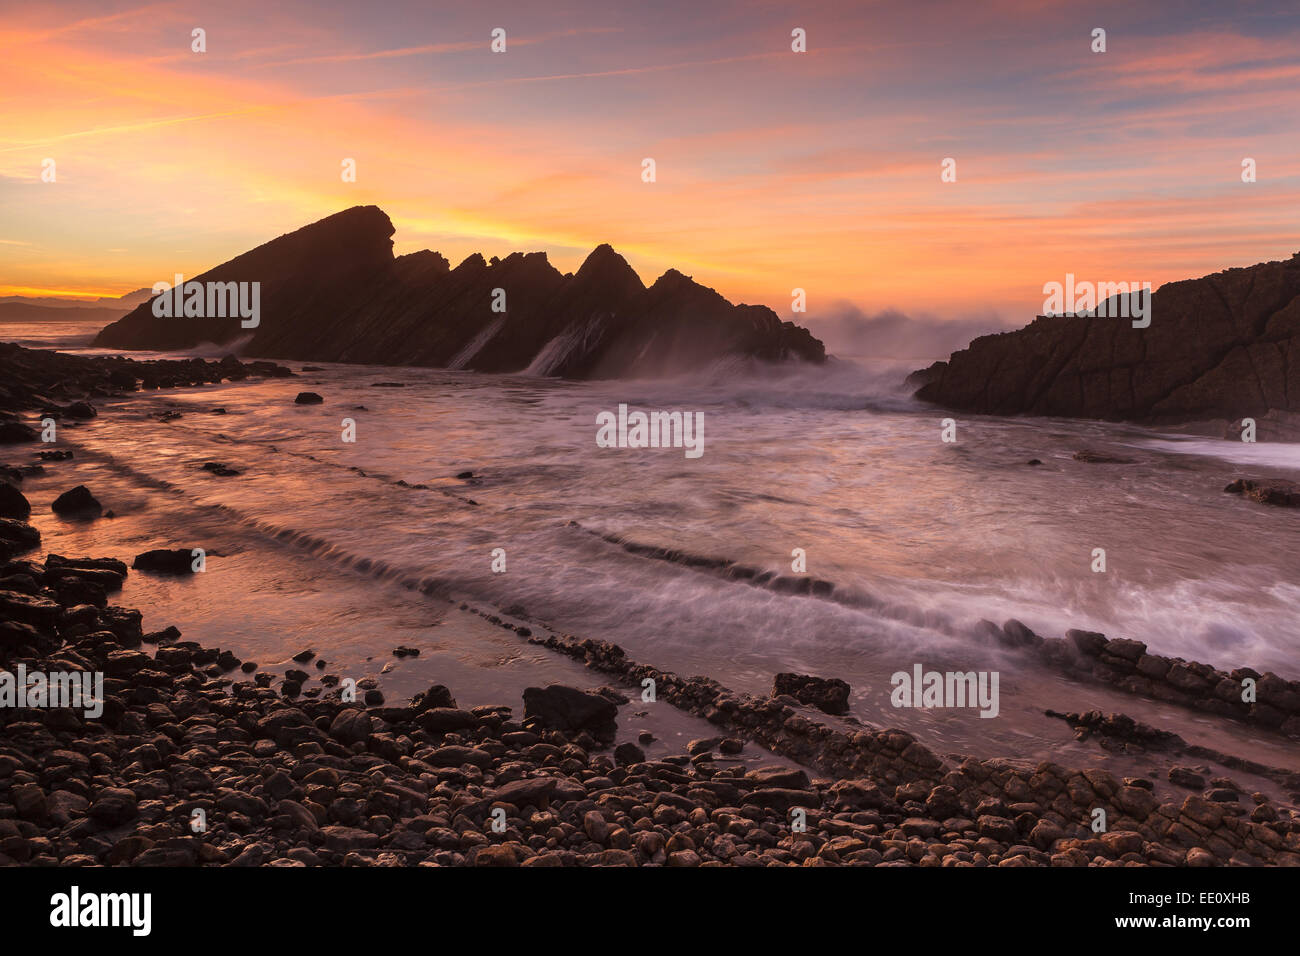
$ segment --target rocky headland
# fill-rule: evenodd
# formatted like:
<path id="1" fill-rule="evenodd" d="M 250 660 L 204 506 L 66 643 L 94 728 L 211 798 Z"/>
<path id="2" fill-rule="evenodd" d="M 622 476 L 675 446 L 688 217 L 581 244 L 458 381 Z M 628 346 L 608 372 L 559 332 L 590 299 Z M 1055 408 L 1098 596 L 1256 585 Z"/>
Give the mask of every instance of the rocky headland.
<path id="1" fill-rule="evenodd" d="M 976 338 L 967 348 L 911 376 L 917 397 L 945 408 L 981 414 L 1054 416 L 1161 424 L 1214 421 L 1222 431 L 1248 417 L 1259 421 L 1260 437 L 1300 437 L 1300 254 L 1284 261 L 1273 261 L 1164 285 L 1151 295 L 1149 327 L 1137 328 L 1129 318 L 1119 318 L 1120 296 L 1108 299 L 1103 315 L 1040 316 L 1023 329 Z"/>
<path id="2" fill-rule="evenodd" d="M 532 372 L 579 379 L 670 374 L 700 368 L 729 355 L 768 361 L 825 361 L 825 348 L 810 333 L 761 306 L 737 305 L 672 269 L 647 288 L 627 262 L 608 245 L 597 246 L 575 273 L 563 274 L 550 265 L 545 253 L 514 253 L 502 259 L 471 255 L 454 268 L 438 252 L 422 251 L 394 258 L 391 221 L 379 207 L 354 207 L 266 243 L 186 281 L 260 283 L 260 313 L 257 328 L 244 328 L 239 317 L 158 317 L 148 301 L 101 331 L 94 344 L 107 348 L 175 350 L 206 343 L 240 343 L 241 354 L 265 358 L 450 368 L 490 372 Z"/>

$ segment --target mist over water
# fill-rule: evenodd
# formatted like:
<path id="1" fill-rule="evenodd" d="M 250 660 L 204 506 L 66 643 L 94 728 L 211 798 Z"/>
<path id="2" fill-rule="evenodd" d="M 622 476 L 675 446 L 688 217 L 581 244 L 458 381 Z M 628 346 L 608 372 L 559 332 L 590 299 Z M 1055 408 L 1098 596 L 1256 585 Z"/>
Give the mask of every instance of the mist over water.
<path id="1" fill-rule="evenodd" d="M 103 323 L 78 320 L 74 321 L 47 321 L 36 323 L 0 323 L 0 341 L 10 342 L 29 348 L 43 348 L 67 351 L 77 351 L 89 346 Z"/>
<path id="2" fill-rule="evenodd" d="M 359 593 L 385 581 L 501 609 L 555 629 L 620 643 L 637 659 L 686 674 L 708 674 L 739 690 L 766 692 L 779 669 L 843 677 L 854 687 L 855 714 L 895 725 L 926 725 L 955 743 L 1016 734 L 1016 721 L 983 722 L 969 714 L 896 712 L 888 706 L 889 674 L 916 664 L 1004 668 L 1004 715 L 1053 705 L 1053 676 L 1020 674 L 1024 664 L 970 638 L 980 619 L 1018 618 L 1046 637 L 1077 628 L 1146 641 L 1154 652 L 1230 667 L 1248 665 L 1295 677 L 1300 560 L 1294 552 L 1294 515 L 1221 492 L 1238 470 L 1294 477 L 1300 465 L 1287 448 L 1261 456 L 1226 442 L 1189 441 L 1130 426 L 1053 420 L 958 418 L 958 443 L 940 441 L 942 412 L 914 402 L 900 383 L 914 364 L 837 362 L 822 368 L 770 369 L 735 361 L 688 381 L 575 382 L 441 370 L 331 366 L 290 379 L 141 394 L 101 404 L 101 419 L 66 436 L 116 479 L 219 514 L 223 540 L 275 541 L 354 573 Z M 596 415 L 624 404 L 640 410 L 704 412 L 704 455 L 688 460 L 681 449 L 597 448 Z M 686 557 L 722 559 L 789 576 L 795 547 L 807 552 L 808 575 L 835 585 L 830 598 L 792 595 L 737 580 Z M 204 544 L 127 506 L 117 522 L 151 547 Z M 1134 464 L 1086 464 L 1071 457 L 1080 448 L 1111 450 Z M 206 461 L 220 461 L 244 473 L 224 480 L 201 471 Z M 320 392 L 324 405 L 294 406 L 300 390 Z M 341 442 L 343 418 L 356 420 L 357 443 Z M 1107 573 L 1091 571 L 1093 548 L 1106 549 Z M 229 607 L 189 608 L 219 624 Z M 507 573 L 490 569 L 495 548 L 507 552 Z M 171 408 L 184 417 L 162 424 L 155 416 Z M 682 552 L 654 557 L 635 545 Z"/>

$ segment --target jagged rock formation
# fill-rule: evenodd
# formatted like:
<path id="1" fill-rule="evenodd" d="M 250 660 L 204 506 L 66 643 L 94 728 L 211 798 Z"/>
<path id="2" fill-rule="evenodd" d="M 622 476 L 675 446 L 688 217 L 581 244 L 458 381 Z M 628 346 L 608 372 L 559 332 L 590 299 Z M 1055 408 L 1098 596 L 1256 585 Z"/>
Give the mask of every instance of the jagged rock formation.
<path id="1" fill-rule="evenodd" d="M 265 244 L 187 281 L 261 283 L 260 323 L 256 329 L 241 329 L 239 318 L 158 318 L 148 302 L 100 332 L 96 346 L 132 349 L 181 349 L 207 342 L 225 344 L 252 335 L 240 350 L 247 355 L 301 360 L 459 368 L 490 372 L 524 371 L 578 378 L 666 374 L 699 367 L 728 354 L 773 361 L 795 358 L 816 362 L 825 360 L 824 346 L 805 329 L 780 320 L 768 307 L 736 305 L 672 269 L 647 289 L 626 261 L 607 245 L 599 246 L 574 274 L 562 274 L 550 265 L 544 253 L 518 253 L 488 262 L 476 253 L 454 268 L 440 255 L 428 250 L 393 258 L 391 221 L 378 207 L 353 207 Z M 494 289 L 505 289 L 505 312 L 493 312 Z"/>
<path id="2" fill-rule="evenodd" d="M 965 349 L 911 376 L 918 398 L 952 409 L 988 414 L 1024 414 L 1152 422 L 1260 418 L 1270 412 L 1300 412 L 1300 256 L 1164 285 L 1152 295 L 1150 327 L 1139 330 L 1126 318 L 1040 316 L 1024 329 L 977 338 Z M 1114 315 L 1118 297 L 1109 301 Z"/>

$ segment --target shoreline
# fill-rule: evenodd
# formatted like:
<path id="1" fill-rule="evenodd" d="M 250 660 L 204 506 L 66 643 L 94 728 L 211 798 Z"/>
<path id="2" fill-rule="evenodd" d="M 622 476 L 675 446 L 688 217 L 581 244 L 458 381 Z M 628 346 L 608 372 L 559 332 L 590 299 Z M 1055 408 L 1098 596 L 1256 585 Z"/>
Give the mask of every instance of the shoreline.
<path id="1" fill-rule="evenodd" d="M 608 642 L 520 635 L 637 682 L 653 674 L 663 700 L 706 717 L 721 733 L 661 760 L 647 760 L 631 740 L 615 746 L 618 692 L 539 691 L 546 703 L 526 704 L 523 720 L 509 704 L 459 709 L 451 691 L 437 684 L 405 706 L 346 704 L 334 692 L 313 700 L 252 682 L 230 683 L 239 657 L 158 631 L 147 633 L 131 611 L 0 591 L 7 667 L 24 659 L 29 671 L 102 670 L 106 675 L 103 720 L 85 722 L 70 708 L 4 710 L 6 744 L 0 748 L 0 862 L 34 865 L 715 865 L 1300 865 L 1300 828 L 1294 811 L 1256 793 L 1251 808 L 1220 788 L 1159 804 L 1150 781 L 1116 778 L 1105 770 L 968 758 L 953 766 L 907 732 L 863 728 L 851 734 L 831 727 L 790 697 L 733 696 L 709 678 L 685 679 L 633 662 Z M 726 762 L 750 741 L 830 774 L 818 777 L 793 767 L 751 768 Z M 60 570 L 110 573 L 108 559 L 49 562 Z M 1107 814 L 1107 831 L 1095 834 L 1084 823 L 1099 808 Z M 504 811 L 504 833 L 492 830 L 496 810 Z M 203 811 L 205 831 L 193 833 L 195 811 Z M 791 828 L 800 810 L 808 829 Z M 35 655 L 15 646 L 16 633 Z M 154 657 L 140 649 L 157 642 Z"/>
<path id="2" fill-rule="evenodd" d="M 6 737 L 0 755 L 0 862 L 33 865 L 828 865 L 1300 865 L 1300 816 L 1292 804 L 1185 767 L 1179 782 L 1115 776 L 1106 770 L 938 755 L 912 734 L 834 718 L 791 698 L 736 694 L 710 678 L 685 678 L 629 660 L 622 648 L 604 641 L 540 634 L 483 610 L 469 609 L 527 642 L 572 659 L 633 689 L 542 691 L 532 703 L 458 708 L 451 690 L 437 684 L 406 706 L 343 704 L 332 687 L 313 697 L 257 680 L 232 682 L 242 649 L 206 647 L 165 630 L 146 632 L 139 614 L 108 603 L 128 571 L 116 558 L 46 558 L 25 519 L 4 524 L 5 560 L 0 577 L 0 654 L 4 669 L 101 671 L 107 675 L 104 717 L 90 722 L 68 709 L 0 709 Z M 719 732 L 662 758 L 648 759 L 620 730 L 646 676 L 656 681 L 659 702 L 709 721 Z M 1065 714 L 1074 728 L 1126 748 L 1218 761 L 1229 756 L 1175 742 L 1119 715 Z M 148 363 L 163 381 L 244 369 L 241 363 L 175 363 Z M 1089 671 L 1137 643 L 1108 641 L 1091 654 L 1073 638 Z M 1044 647 L 1007 625 L 994 639 Z M 1097 808 L 1106 811 L 1107 832 L 1094 833 L 1088 824 Z M 769 752 L 804 765 L 763 768 Z M 1284 771 L 1276 784 L 1298 792 L 1300 775 Z M 194 810 L 204 811 L 206 831 L 193 832 Z M 505 832 L 491 828 L 495 809 L 504 810 Z M 800 810 L 807 830 L 792 828 L 792 811 Z"/>

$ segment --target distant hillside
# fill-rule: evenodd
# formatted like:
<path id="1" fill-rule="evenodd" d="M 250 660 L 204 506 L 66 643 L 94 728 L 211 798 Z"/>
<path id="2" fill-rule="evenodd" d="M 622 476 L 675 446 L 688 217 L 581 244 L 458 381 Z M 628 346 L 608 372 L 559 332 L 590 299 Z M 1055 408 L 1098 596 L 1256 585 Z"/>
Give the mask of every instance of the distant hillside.
<path id="1" fill-rule="evenodd" d="M 126 309 L 116 308 L 68 307 L 45 305 L 34 305 L 17 302 L 1 302 L 0 307 L 0 323 L 78 322 L 110 322 L 122 316 Z"/>
<path id="2" fill-rule="evenodd" d="M 31 306 L 88 310 L 105 309 L 121 315 L 151 297 L 151 289 L 142 288 L 118 297 L 98 297 L 91 299 L 78 299 L 53 296 L 40 297 L 24 296 L 0 296 L 0 305 L 27 305 Z"/>

